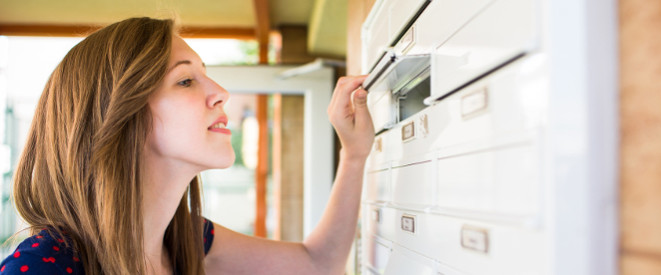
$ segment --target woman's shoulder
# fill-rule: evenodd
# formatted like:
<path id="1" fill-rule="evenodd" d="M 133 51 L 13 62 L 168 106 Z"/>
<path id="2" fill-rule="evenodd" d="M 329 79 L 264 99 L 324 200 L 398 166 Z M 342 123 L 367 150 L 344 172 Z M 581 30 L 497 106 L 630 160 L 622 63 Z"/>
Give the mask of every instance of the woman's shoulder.
<path id="1" fill-rule="evenodd" d="M 20 274 L 28 271 L 32 274 L 84 274 L 83 270 L 82 263 L 75 253 L 73 249 L 65 244 L 65 238 L 49 232 L 43 229 L 39 234 L 30 237 L 21 242 L 13 253 L 11 254 L 0 263 L 0 275 L 11 274 Z"/>

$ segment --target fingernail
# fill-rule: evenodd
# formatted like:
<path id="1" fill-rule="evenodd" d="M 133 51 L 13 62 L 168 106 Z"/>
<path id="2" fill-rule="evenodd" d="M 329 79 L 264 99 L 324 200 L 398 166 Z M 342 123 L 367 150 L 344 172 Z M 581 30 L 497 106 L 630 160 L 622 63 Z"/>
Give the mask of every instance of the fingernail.
<path id="1" fill-rule="evenodd" d="M 362 90 L 357 91 L 356 97 L 360 99 L 362 99 L 366 98 L 367 94 L 366 91 L 361 89 Z"/>

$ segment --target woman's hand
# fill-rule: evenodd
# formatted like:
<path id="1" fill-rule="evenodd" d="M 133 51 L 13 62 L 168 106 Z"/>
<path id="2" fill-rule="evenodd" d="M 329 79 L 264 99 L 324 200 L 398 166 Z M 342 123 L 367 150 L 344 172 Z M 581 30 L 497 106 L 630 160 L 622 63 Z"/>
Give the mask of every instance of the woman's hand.
<path id="1" fill-rule="evenodd" d="M 327 111 L 331 123 L 335 129 L 341 142 L 343 157 L 351 159 L 360 159 L 364 160 L 369 154 L 374 140 L 374 129 L 371 117 L 368 111 L 367 104 L 367 91 L 360 87 L 367 76 L 355 76 L 351 77 L 341 77 L 338 81 Z"/>

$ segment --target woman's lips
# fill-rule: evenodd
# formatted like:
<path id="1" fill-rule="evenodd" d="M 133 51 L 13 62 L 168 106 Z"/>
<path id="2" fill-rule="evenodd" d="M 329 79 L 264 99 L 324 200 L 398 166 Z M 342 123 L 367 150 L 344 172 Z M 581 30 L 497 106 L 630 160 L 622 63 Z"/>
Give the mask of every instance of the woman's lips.
<path id="1" fill-rule="evenodd" d="M 231 132 L 227 127 L 228 118 L 224 116 L 220 116 L 210 127 L 209 125 L 208 130 L 215 132 L 226 134 L 231 134 Z"/>
<path id="2" fill-rule="evenodd" d="M 216 132 L 226 134 L 231 134 L 231 130 L 227 128 L 210 128 L 209 130 L 213 132 Z"/>

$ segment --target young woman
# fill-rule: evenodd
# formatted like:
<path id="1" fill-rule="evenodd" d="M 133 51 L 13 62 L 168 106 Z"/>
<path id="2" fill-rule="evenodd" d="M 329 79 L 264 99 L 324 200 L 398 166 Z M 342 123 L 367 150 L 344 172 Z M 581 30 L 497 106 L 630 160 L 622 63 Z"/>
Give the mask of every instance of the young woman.
<path id="1" fill-rule="evenodd" d="M 146 18 L 132 18 L 106 27 L 92 34 L 72 49 L 52 74 L 39 101 L 25 148 L 17 168 L 13 188 L 16 207 L 35 235 L 22 242 L 14 253 L 0 263 L 0 274 L 320 274 L 342 274 L 356 227 L 364 164 L 374 138 L 373 128 L 366 106 L 366 91 L 359 88 L 365 77 L 346 77 L 339 80 L 327 112 L 342 144 L 340 163 L 328 207 L 318 226 L 303 243 L 286 243 L 244 236 L 201 217 L 199 173 L 205 169 L 230 167 L 235 159 L 223 106 L 230 95 L 207 76 L 201 58 L 174 32 L 172 21 Z"/>

